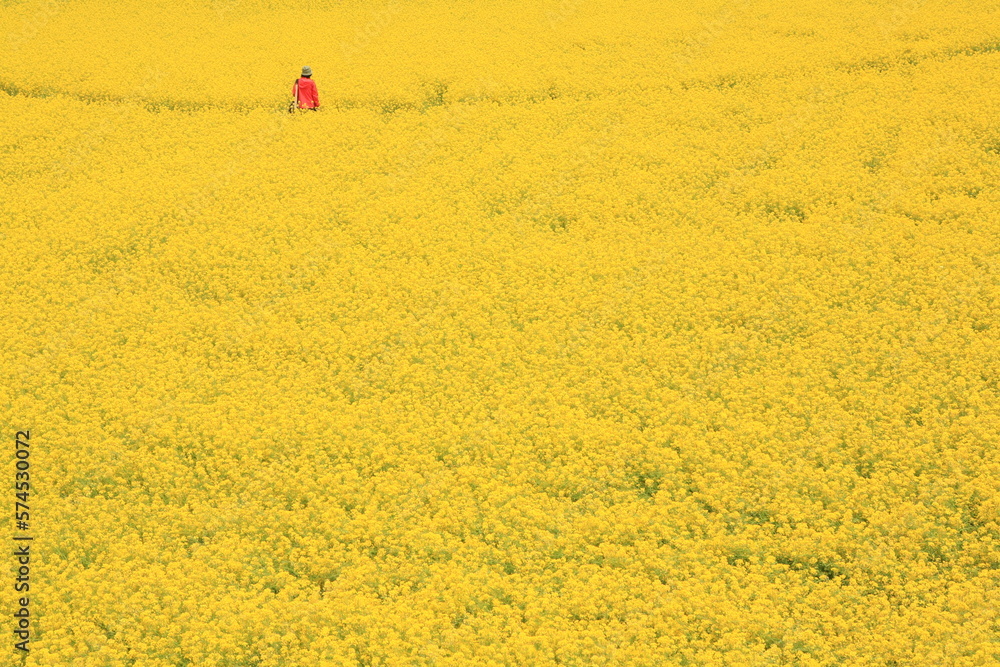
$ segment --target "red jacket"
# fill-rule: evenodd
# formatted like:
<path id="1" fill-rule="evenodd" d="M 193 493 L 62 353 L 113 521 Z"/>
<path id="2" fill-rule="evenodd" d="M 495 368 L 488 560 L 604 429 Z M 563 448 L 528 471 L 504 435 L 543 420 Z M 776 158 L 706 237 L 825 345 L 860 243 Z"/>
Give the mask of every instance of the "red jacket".
<path id="1" fill-rule="evenodd" d="M 317 88 L 315 82 L 309 78 L 302 77 L 298 79 L 293 87 L 293 96 L 296 96 L 296 85 L 297 87 L 297 95 L 298 107 L 301 109 L 309 109 L 319 107 L 319 101 Z"/>

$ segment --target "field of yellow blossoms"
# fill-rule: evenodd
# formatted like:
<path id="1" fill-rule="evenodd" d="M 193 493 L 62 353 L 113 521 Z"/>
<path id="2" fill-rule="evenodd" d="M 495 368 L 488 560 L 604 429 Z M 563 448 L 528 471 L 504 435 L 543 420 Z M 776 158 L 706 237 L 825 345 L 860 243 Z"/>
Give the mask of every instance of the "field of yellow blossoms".
<path id="1" fill-rule="evenodd" d="M 538 0 L 0 0 L 0 413 L 4 446 L 5 554 L 21 530 L 31 533 L 30 651 L 15 650 L 16 559 L 3 557 L 0 665 L 96 667 L 267 667 L 807 665 L 1000 665 L 1000 5 L 990 0 Z M 31 430 L 30 527 L 14 527 L 15 431 Z M 322 110 L 288 114 L 291 85 L 304 64 L 314 69 Z"/>

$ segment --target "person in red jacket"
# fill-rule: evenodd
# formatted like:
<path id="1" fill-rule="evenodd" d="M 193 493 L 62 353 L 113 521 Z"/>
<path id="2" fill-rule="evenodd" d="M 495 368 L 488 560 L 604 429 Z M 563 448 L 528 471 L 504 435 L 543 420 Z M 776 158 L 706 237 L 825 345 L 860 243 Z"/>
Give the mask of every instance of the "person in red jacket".
<path id="1" fill-rule="evenodd" d="M 319 101 L 317 88 L 315 82 L 311 79 L 312 71 L 309 66 L 302 67 L 302 76 L 297 79 L 293 87 L 293 95 L 298 104 L 299 109 L 319 110 Z"/>

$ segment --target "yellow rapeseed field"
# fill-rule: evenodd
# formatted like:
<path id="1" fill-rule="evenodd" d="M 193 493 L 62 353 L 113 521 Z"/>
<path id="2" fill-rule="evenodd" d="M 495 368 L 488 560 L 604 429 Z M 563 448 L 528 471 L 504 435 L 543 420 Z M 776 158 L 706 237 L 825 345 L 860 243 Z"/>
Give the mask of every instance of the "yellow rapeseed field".
<path id="1" fill-rule="evenodd" d="M 0 0 L 0 394 L 8 555 L 15 535 L 31 536 L 29 652 L 16 649 L 16 558 L 4 557 L 0 665 L 98 667 L 273 667 L 789 665 L 1000 665 L 1000 5 L 992 0 L 365 0 Z M 14 525 L 15 431 L 30 430 L 30 525 Z M 314 69 L 322 110 L 288 114 L 291 85 L 304 64 Z"/>

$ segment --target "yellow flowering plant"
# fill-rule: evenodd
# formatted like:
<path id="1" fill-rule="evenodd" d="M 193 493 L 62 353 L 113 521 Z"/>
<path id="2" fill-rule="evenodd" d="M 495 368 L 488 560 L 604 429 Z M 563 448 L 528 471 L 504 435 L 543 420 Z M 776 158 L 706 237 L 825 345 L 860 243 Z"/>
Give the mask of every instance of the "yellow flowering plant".
<path id="1" fill-rule="evenodd" d="M 1000 136 L 995 114 L 1000 54 L 998 7 L 989 2 L 677 2 L 397 0 L 0 1 L 0 244 L 4 248 L 1 409 L 8 431 L 32 430 L 31 651 L 0 650 L 0 664 L 96 666 L 711 665 L 990 665 L 1000 663 L 1000 461 L 998 457 Z M 303 63 L 314 69 L 322 111 L 287 114 L 288 93 Z"/>

